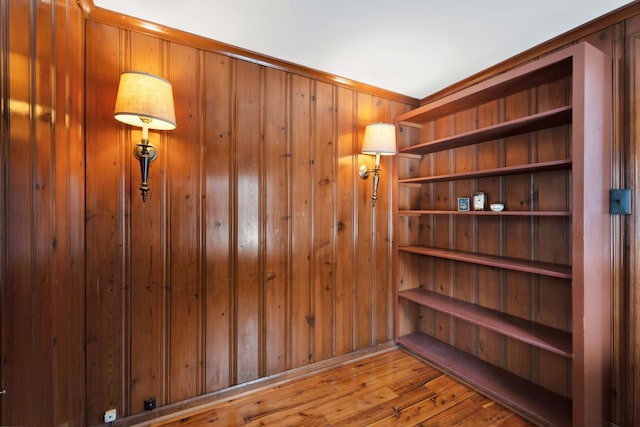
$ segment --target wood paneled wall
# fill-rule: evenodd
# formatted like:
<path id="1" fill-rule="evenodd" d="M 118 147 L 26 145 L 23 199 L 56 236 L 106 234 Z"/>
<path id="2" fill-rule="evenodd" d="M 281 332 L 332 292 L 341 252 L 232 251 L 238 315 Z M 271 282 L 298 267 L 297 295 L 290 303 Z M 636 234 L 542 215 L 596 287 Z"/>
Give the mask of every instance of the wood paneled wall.
<path id="1" fill-rule="evenodd" d="M 66 0 L 44 1 L 3 0 L 0 5 L 0 104 L 2 108 L 0 164 L 0 191 L 2 198 L 0 213 L 0 230 L 2 275 L 0 280 L 1 366 L 0 425 L 83 425 L 85 421 L 84 334 L 84 99 L 83 16 L 75 2 Z"/>
<path id="2" fill-rule="evenodd" d="M 394 116 L 409 109 L 409 105 L 359 91 L 135 31 L 89 20 L 86 24 L 87 170 L 87 300 L 88 423 L 98 422 L 105 408 L 117 407 L 122 416 L 142 412 L 144 399 L 155 395 L 162 406 L 391 340 L 391 216 L 390 211 L 392 162 L 385 158 L 382 164 L 381 196 L 375 210 L 371 205 L 371 182 L 357 178 L 359 163 L 372 164 L 372 157 L 359 155 L 365 124 L 378 121 L 390 122 Z M 141 133 L 112 119 L 120 72 L 134 69 L 164 76 L 173 83 L 178 129 L 149 135 L 160 155 L 151 167 L 149 198 L 144 204 L 139 195 L 140 170 L 131 152 Z"/>
<path id="3" fill-rule="evenodd" d="M 628 87 L 628 108 L 622 121 L 624 125 L 621 135 L 629 144 L 624 146 L 627 151 L 623 154 L 624 162 L 629 166 L 625 181 L 633 191 L 634 214 L 628 219 L 625 230 L 627 238 L 624 242 L 630 250 L 623 254 L 630 266 L 622 271 L 629 276 L 624 277 L 624 286 L 619 294 L 620 302 L 620 310 L 615 327 L 618 335 L 625 341 L 620 347 L 624 350 L 615 361 L 618 368 L 625 375 L 620 378 L 620 388 L 626 390 L 626 394 L 617 402 L 620 414 L 619 419 L 627 422 L 631 425 L 640 423 L 640 290 L 638 286 L 640 279 L 640 215 L 636 214 L 640 211 L 640 176 L 638 172 L 640 167 L 640 14 L 626 21 L 625 40 L 626 44 L 625 55 L 625 73 L 623 81 Z"/>
<path id="4" fill-rule="evenodd" d="M 373 159 L 358 154 L 365 123 L 390 119 L 414 103 L 381 90 L 352 87 L 290 64 L 251 59 L 237 49 L 219 50 L 206 40 L 178 33 L 171 34 L 98 10 L 72 0 L 9 0 L 0 2 L 1 194 L 1 366 L 0 425 L 88 425 L 100 423 L 104 409 L 117 406 L 120 417 L 142 411 L 142 400 L 154 395 L 162 405 L 385 342 L 391 337 L 390 270 L 392 162 L 384 160 L 381 195 L 375 210 L 370 209 L 371 182 L 357 179 L 357 166 Z M 586 39 L 614 57 L 614 113 L 613 183 L 634 188 L 634 214 L 615 223 L 613 295 L 614 305 L 613 422 L 632 426 L 640 417 L 640 375 L 634 370 L 640 346 L 637 278 L 638 224 L 636 114 L 638 3 L 511 60 L 510 67 L 577 40 Z M 139 171 L 131 151 L 141 132 L 117 123 L 112 117 L 119 72 L 135 68 L 160 74 L 174 83 L 178 129 L 150 134 L 161 155 L 152 165 L 149 201 L 143 205 L 138 191 Z M 456 90 L 502 69 L 500 64 L 442 92 Z"/>

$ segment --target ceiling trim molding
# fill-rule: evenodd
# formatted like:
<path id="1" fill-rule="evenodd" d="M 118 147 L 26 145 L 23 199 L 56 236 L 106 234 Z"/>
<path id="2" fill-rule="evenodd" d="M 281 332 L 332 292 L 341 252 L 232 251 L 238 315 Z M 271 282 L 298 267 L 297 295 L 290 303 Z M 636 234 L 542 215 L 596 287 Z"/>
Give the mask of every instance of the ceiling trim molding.
<path id="1" fill-rule="evenodd" d="M 421 105 L 430 103 L 509 70 L 523 64 L 537 59 L 553 51 L 564 47 L 597 32 L 634 16 L 640 14 L 640 1 L 634 1 L 611 12 L 564 33 L 496 64 L 427 96 L 421 100 Z"/>
<path id="2" fill-rule="evenodd" d="M 108 10 L 100 7 L 96 7 L 93 0 L 76 0 L 85 15 L 86 19 L 154 36 L 211 52 L 225 55 L 234 58 L 318 80 L 390 100 L 400 102 L 415 107 L 420 106 L 420 99 L 412 97 L 347 78 L 289 62 L 197 35 Z"/>

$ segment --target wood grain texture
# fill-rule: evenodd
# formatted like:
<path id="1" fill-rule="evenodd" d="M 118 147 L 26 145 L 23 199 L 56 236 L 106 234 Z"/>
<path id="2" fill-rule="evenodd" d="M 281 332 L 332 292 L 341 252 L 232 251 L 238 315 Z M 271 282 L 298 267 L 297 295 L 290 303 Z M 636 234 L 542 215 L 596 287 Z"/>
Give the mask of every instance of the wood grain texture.
<path id="1" fill-rule="evenodd" d="M 310 363 L 312 358 L 312 335 L 314 318 L 311 305 L 313 248 L 312 243 L 312 187 L 313 148 L 311 139 L 312 131 L 312 80 L 294 75 L 291 79 L 291 167 L 291 229 L 291 244 L 290 248 L 291 266 L 291 313 L 289 319 L 291 326 L 291 351 L 289 367 L 297 367 Z"/>
<path id="2" fill-rule="evenodd" d="M 233 383 L 232 375 L 235 346 L 231 346 L 230 337 L 234 328 L 233 319 L 235 310 L 232 306 L 234 293 L 232 286 L 235 276 L 231 269 L 231 237 L 235 228 L 231 220 L 234 211 L 232 203 L 234 192 L 231 186 L 232 155 L 231 108 L 232 60 L 224 56 L 206 52 L 204 62 L 204 88 L 209 95 L 205 98 L 204 110 L 204 121 L 207 125 L 204 132 L 205 144 L 205 163 L 208 169 L 204 186 L 205 200 L 204 246 L 207 252 L 204 262 L 205 298 L 204 349 L 214 345 L 217 351 L 206 351 L 204 359 L 205 385 L 205 394 L 227 387 Z"/>
<path id="3" fill-rule="evenodd" d="M 378 207 L 371 208 L 371 182 L 357 179 L 358 163 L 373 161 L 370 156 L 357 155 L 364 126 L 373 120 L 392 121 L 392 115 L 408 110 L 408 105 L 341 88 L 335 85 L 93 21 L 87 31 L 90 61 L 108 68 L 89 67 L 87 98 L 116 91 L 119 73 L 131 68 L 162 75 L 172 81 L 178 128 L 164 132 L 150 132 L 150 140 L 158 147 L 159 157 L 151 166 L 149 198 L 144 204 L 138 195 L 139 171 L 130 151 L 140 137 L 140 131 L 114 122 L 108 102 L 95 106 L 101 117 L 88 127 L 88 139 L 107 134 L 121 143 L 114 148 L 111 174 L 91 174 L 90 187 L 100 188 L 100 197 L 113 204 L 106 222 L 90 227 L 93 239 L 88 251 L 92 281 L 113 280 L 106 312 L 99 298 L 87 300 L 88 312 L 100 314 L 87 320 L 98 342 L 110 341 L 113 351 L 100 354 L 98 345 L 90 351 L 93 366 L 114 367 L 95 374 L 99 381 L 89 384 L 88 395 L 97 402 L 87 419 L 98 423 L 107 401 L 124 417 L 143 412 L 143 400 L 154 395 L 159 405 L 168 405 L 391 340 L 391 313 L 391 160 L 384 159 Z M 93 246 L 102 241 L 112 242 L 104 259 L 93 258 Z M 88 153 L 88 163 L 97 170 L 102 161 L 98 154 Z M 106 43 L 108 58 L 101 58 L 99 46 Z M 100 263 L 105 259 L 114 260 L 108 266 Z M 97 206 L 104 202 L 90 199 Z"/>
<path id="4" fill-rule="evenodd" d="M 335 311 L 336 355 L 347 354 L 356 348 L 355 318 L 349 313 L 353 313 L 357 303 L 355 296 L 355 279 L 358 272 L 355 265 L 357 230 L 355 226 L 357 222 L 357 213 L 355 196 L 359 179 L 353 172 L 358 167 L 355 145 L 357 141 L 357 129 L 354 125 L 354 115 L 357 110 L 355 91 L 338 87 L 337 94 L 337 165 L 336 188 L 337 195 L 336 202 L 336 278 Z"/>
<path id="5" fill-rule="evenodd" d="M 166 166 L 166 194 L 157 191 L 154 200 L 167 200 L 161 205 L 167 216 L 167 264 L 159 266 L 168 269 L 165 285 L 169 287 L 168 366 L 168 401 L 175 402 L 201 392 L 202 372 L 201 347 L 202 307 L 202 225 L 201 200 L 202 188 L 200 176 L 202 172 L 200 126 L 201 103 L 192 101 L 199 98 L 201 81 L 199 52 L 192 48 L 180 45 L 172 45 L 165 48 L 170 57 L 167 75 L 172 80 L 175 103 L 185 107 L 176 109 L 177 128 L 170 133 L 163 134 L 167 142 L 164 151 Z M 151 173 L 161 177 L 162 168 L 152 168 Z M 131 402 L 132 410 L 140 410 L 141 402 Z M 162 185 L 153 189 L 162 190 Z M 135 253 L 130 255 L 135 259 Z"/>
<path id="6" fill-rule="evenodd" d="M 391 335 L 390 323 L 391 315 L 391 303 L 392 299 L 391 290 L 392 279 L 391 275 L 391 262 L 386 262 L 392 258 L 391 248 L 392 232 L 391 216 L 385 212 L 391 212 L 391 202 L 394 196 L 392 192 L 393 185 L 391 180 L 394 174 L 393 163 L 394 158 L 390 156 L 381 156 L 381 176 L 378 191 L 378 196 L 375 209 L 371 209 L 372 219 L 372 277 L 371 286 L 373 295 L 372 302 L 373 306 L 372 315 L 372 344 L 382 342 Z M 395 104 L 388 100 L 375 97 L 373 108 L 373 122 L 380 122 L 393 123 L 393 118 L 402 111 L 394 110 Z"/>
<path id="7" fill-rule="evenodd" d="M 157 268 L 158 263 L 152 260 L 163 260 L 165 265 L 167 256 L 164 243 L 167 239 L 165 219 L 167 214 L 156 204 L 143 203 L 140 197 L 135 197 L 140 180 L 139 166 L 130 156 L 129 147 L 137 142 L 141 136 L 140 129 L 131 129 L 131 133 L 124 139 L 120 151 L 121 160 L 126 170 L 126 180 L 131 183 L 130 187 L 132 196 L 129 202 L 124 198 L 123 203 L 131 204 L 131 224 L 139 224 L 131 229 L 130 246 L 126 249 L 132 253 L 145 253 L 146 262 L 132 262 L 125 267 L 130 270 L 130 285 L 124 309 L 124 319 L 130 319 L 128 329 L 135 332 L 129 341 L 123 336 L 122 344 L 123 351 L 129 351 L 131 362 L 128 373 L 132 385 L 129 400 L 126 396 L 121 396 L 123 402 L 140 402 L 152 396 L 156 397 L 159 404 L 167 403 L 167 396 L 163 387 L 164 370 L 163 362 L 167 357 L 168 334 L 164 328 L 157 326 L 165 324 L 167 313 L 166 277 L 167 269 Z M 124 32 L 119 32 L 121 40 L 132 54 L 122 60 L 119 67 L 167 76 L 162 59 L 163 47 L 161 41 L 155 38 L 139 34 L 132 34 L 129 38 Z M 167 141 L 162 139 L 158 132 L 150 132 L 150 140 L 161 153 L 167 153 Z M 158 174 L 153 173 L 158 160 L 152 167 L 149 181 L 151 189 L 158 189 L 162 184 Z M 148 197 L 155 197 L 158 191 L 151 191 Z"/>
<path id="8" fill-rule="evenodd" d="M 266 109 L 265 113 L 264 186 L 266 220 L 265 227 L 265 274 L 264 278 L 265 288 L 265 319 L 264 323 L 265 342 L 270 344 L 265 345 L 265 374 L 269 375 L 287 370 L 289 345 L 287 338 L 289 325 L 287 321 L 290 308 L 289 296 L 291 291 L 290 277 L 288 273 L 291 261 L 289 257 L 290 231 L 289 198 L 290 148 L 287 108 L 289 104 L 289 94 L 288 75 L 282 71 L 266 69 L 265 94 Z"/>
<path id="9" fill-rule="evenodd" d="M 294 189 L 315 187 L 311 180 L 300 183 L 293 164 L 294 147 L 316 133 L 312 108 L 294 100 L 301 79 L 310 97 L 318 80 L 334 90 L 338 152 L 334 195 L 335 253 L 335 354 L 351 353 L 382 334 L 380 292 L 365 298 L 370 309 L 361 308 L 360 268 L 377 268 L 362 262 L 360 252 L 371 254 L 371 244 L 359 241 L 374 228 L 357 226 L 369 216 L 370 184 L 357 178 L 358 165 L 372 160 L 358 154 L 365 118 L 386 110 L 392 117 L 416 105 L 415 100 L 303 68 L 259 56 L 169 29 L 149 30 L 142 20 L 123 18 L 93 6 L 91 0 L 43 2 L 31 0 L 0 1 L 0 76 L 2 156 L 2 268 L 1 321 L 2 383 L 8 394 L 0 396 L 0 424 L 93 425 L 101 422 L 104 409 L 115 406 L 121 418 L 142 412 L 141 399 L 154 392 L 160 405 L 172 406 L 170 397 L 189 392 L 208 393 L 234 386 L 238 370 L 237 332 L 238 272 L 236 241 L 239 209 L 251 209 L 237 205 L 237 127 L 235 104 L 238 87 L 246 83 L 237 79 L 237 63 L 244 60 L 265 69 L 259 89 L 262 95 L 263 169 L 257 173 L 262 186 L 258 264 L 262 292 L 257 371 L 261 376 L 292 368 L 294 362 L 304 366 L 312 358 L 310 301 L 299 310 L 293 299 L 317 276 L 293 281 L 293 272 L 308 262 L 312 223 L 303 223 L 326 213 L 309 211 L 294 230 L 293 223 L 311 192 L 293 194 Z M 479 73 L 437 94 L 435 98 L 584 38 L 614 58 L 612 184 L 636 188 L 636 114 L 638 3 L 634 1 L 623 9 Z M 636 235 L 637 208 L 632 216 L 613 220 L 613 340 L 612 422 L 634 426 L 640 416 L 638 372 L 633 368 L 639 359 Z M 150 133 L 162 154 L 151 167 L 151 202 L 141 204 L 138 191 L 139 170 L 130 153 L 140 131 L 113 122 L 112 112 L 120 72 L 134 65 L 164 75 L 181 87 L 178 108 L 183 115 L 176 131 Z M 464 289 L 464 296 L 504 310 L 507 286 L 513 280 L 488 267 L 479 267 L 477 289 Z M 537 373 L 539 382 L 563 395 L 571 386 L 565 363 L 534 353 L 532 362 L 554 368 Z M 505 251 L 493 238 L 511 228 L 511 218 L 480 218 L 478 244 L 490 251 Z M 389 189 L 389 202 L 416 200 L 416 209 L 432 209 L 436 202 L 433 184 L 419 188 Z M 566 130 L 540 131 L 530 153 L 541 162 L 567 148 L 554 143 Z M 435 216 L 404 217 L 408 227 L 419 229 L 418 239 L 393 234 L 411 244 L 436 241 Z M 567 303 L 568 287 L 562 279 L 539 279 L 534 297 L 553 299 L 558 307 Z M 504 357 L 505 343 L 490 332 L 476 336 L 480 356 L 498 364 Z M 562 81 L 541 87 L 532 97 L 531 108 L 554 108 L 564 95 Z M 499 141 L 490 143 L 477 162 L 489 168 L 505 165 L 507 148 Z M 407 305 L 402 329 L 433 328 L 433 317 Z M 405 281 L 434 283 L 434 276 L 411 274 L 412 265 L 424 262 L 409 253 L 398 262 Z M 551 326 L 564 329 L 571 320 L 533 302 L 532 313 Z M 408 176 L 432 175 L 441 162 L 403 159 Z M 489 125 L 503 119 L 503 104 L 480 105 L 477 118 Z M 566 249 L 532 234 L 537 252 L 562 257 Z M 507 187 L 524 188 L 519 182 L 483 182 L 504 195 Z M 551 177 L 531 183 L 532 187 L 562 184 L 565 178 Z M 185 351 L 181 350 L 178 319 L 185 319 Z M 567 229 L 562 221 L 546 224 L 538 225 L 561 232 Z M 557 203 L 539 192 L 538 205 Z M 272 139 L 276 133 L 288 142 L 286 150 Z M 405 139 L 416 139 L 419 132 L 405 129 Z M 392 220 L 377 208 L 376 221 Z M 185 191 L 191 200 L 171 196 Z M 196 310 L 186 316 L 178 306 Z M 433 140 L 437 131 L 424 125 Z M 452 168 L 447 157 L 442 169 Z M 171 375 L 184 371 L 185 379 Z"/>
<path id="10" fill-rule="evenodd" d="M 373 269 L 373 252 L 375 247 L 372 241 L 373 235 L 373 213 L 371 207 L 372 186 L 371 181 L 358 179 L 356 203 L 357 219 L 354 225 L 356 229 L 356 238 L 355 245 L 356 249 L 354 265 L 357 273 L 355 279 L 355 290 L 354 297 L 357 302 L 355 306 L 356 313 L 355 322 L 355 330 L 356 348 L 366 347 L 372 344 L 373 323 L 373 300 L 374 296 L 372 287 L 374 270 Z M 355 120 L 357 132 L 356 154 L 361 152 L 365 125 L 373 122 L 374 98 L 368 94 L 357 93 L 356 97 L 357 109 Z M 373 169 L 373 156 L 358 154 L 357 159 L 358 164 L 366 164 L 368 169 Z"/>
<path id="11" fill-rule="evenodd" d="M 336 232 L 335 223 L 336 196 L 335 191 L 336 161 L 336 140 L 335 87 L 323 82 L 315 82 L 315 114 L 316 119 L 313 138 L 314 142 L 313 203 L 314 212 L 313 257 L 312 309 L 314 313 L 313 332 L 313 360 L 324 360 L 335 354 L 334 342 L 335 338 L 335 279 L 336 249 L 335 240 Z M 384 342 L 388 337 L 387 335 L 378 342 Z M 328 213 L 317 215 L 318 211 Z"/>
<path id="12" fill-rule="evenodd" d="M 264 282 L 261 272 L 260 255 L 260 242 L 262 227 L 260 212 L 263 208 L 261 171 L 263 167 L 261 157 L 264 145 L 261 110 L 263 69 L 257 65 L 244 62 L 236 62 L 235 77 L 237 83 L 235 99 L 235 153 L 237 189 L 236 200 L 236 234 L 235 238 L 236 264 L 236 303 L 237 310 L 235 319 L 236 325 L 237 365 L 236 382 L 241 383 L 259 377 L 259 347 L 264 344 L 261 334 L 263 286 Z"/>
<path id="13" fill-rule="evenodd" d="M 622 388 L 627 394 L 626 402 L 631 402 L 626 406 L 624 415 L 627 420 L 640 420 L 640 375 L 636 368 L 640 355 L 640 290 L 636 284 L 640 278 L 640 257 L 638 256 L 640 248 L 640 240 L 637 236 L 640 229 L 640 222 L 635 215 L 628 224 L 630 236 L 629 269 L 629 287 L 625 295 L 627 302 L 621 311 L 628 310 L 630 320 L 629 325 L 628 346 L 623 353 L 626 354 L 625 369 L 635 373 L 626 377 Z M 628 159 L 630 168 L 629 185 L 633 188 L 640 188 L 640 175 L 638 171 L 638 164 L 640 157 L 640 94 L 639 90 L 640 86 L 640 15 L 630 20 L 626 36 L 629 42 L 626 53 L 629 58 L 629 79 L 627 92 L 632 100 L 629 106 L 629 115 L 633 118 L 629 123 L 628 137 L 630 154 Z M 634 206 L 634 212 L 638 210 L 637 197 Z"/>
<path id="14" fill-rule="evenodd" d="M 87 169 L 86 186 L 92 190 L 87 192 L 86 209 L 87 222 L 86 227 L 87 244 L 96 242 L 93 256 L 87 257 L 86 288 L 86 310 L 96 315 L 86 318 L 87 360 L 110 360 L 107 364 L 87 363 L 87 374 L 92 380 L 87 386 L 87 414 L 89 420 L 99 420 L 98 415 L 105 405 L 122 406 L 118 378 L 122 373 L 121 357 L 122 347 L 121 329 L 111 327 L 120 322 L 121 315 L 120 296 L 120 284 L 124 283 L 122 235 L 117 231 L 124 228 L 121 213 L 124 209 L 118 190 L 124 181 L 123 151 L 130 153 L 130 140 L 118 132 L 118 127 L 104 127 L 103 123 L 110 121 L 113 113 L 108 101 L 115 101 L 115 95 L 104 89 L 117 86 L 119 80 L 118 45 L 120 34 L 116 28 L 91 25 L 86 26 L 86 37 L 112 41 L 104 51 L 109 60 L 101 63 L 94 61 L 95 49 L 88 48 L 86 52 L 87 60 L 86 78 L 97 83 L 95 96 L 87 98 L 87 109 L 93 112 L 87 119 L 86 132 L 94 141 L 112 141 L 112 144 L 104 144 L 102 150 L 94 150 L 93 155 L 87 154 Z M 111 193 L 113 197 L 102 197 Z"/>
<path id="15" fill-rule="evenodd" d="M 2 331 L 0 341 L 2 388 L 0 425 L 81 425 L 84 421 L 85 370 L 83 313 L 84 309 L 84 247 L 85 231 L 84 194 L 84 91 L 83 16 L 73 1 L 38 2 L 10 0 L 0 4 L 0 46 L 1 164 L 0 185 L 2 196 L 1 218 L 2 274 L 0 281 L 0 307 Z"/>
<path id="16" fill-rule="evenodd" d="M 533 424 L 426 364 L 399 350 L 391 350 L 321 372 L 231 399 L 210 404 L 195 410 L 166 416 L 159 420 L 141 424 L 137 426 L 195 426 L 208 423 L 255 426 L 266 425 L 292 426 L 305 425 L 407 426 L 422 425 L 491 425 L 532 426 Z"/>

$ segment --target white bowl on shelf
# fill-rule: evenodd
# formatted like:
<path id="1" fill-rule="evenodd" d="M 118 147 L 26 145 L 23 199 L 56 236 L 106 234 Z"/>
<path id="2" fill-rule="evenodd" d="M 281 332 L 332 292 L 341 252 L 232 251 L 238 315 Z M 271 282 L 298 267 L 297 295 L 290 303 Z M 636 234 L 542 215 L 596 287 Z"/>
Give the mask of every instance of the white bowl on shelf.
<path id="1" fill-rule="evenodd" d="M 495 204 L 490 204 L 490 209 L 493 211 L 498 212 L 503 210 L 504 208 L 504 204 L 500 203 L 493 203 Z"/>

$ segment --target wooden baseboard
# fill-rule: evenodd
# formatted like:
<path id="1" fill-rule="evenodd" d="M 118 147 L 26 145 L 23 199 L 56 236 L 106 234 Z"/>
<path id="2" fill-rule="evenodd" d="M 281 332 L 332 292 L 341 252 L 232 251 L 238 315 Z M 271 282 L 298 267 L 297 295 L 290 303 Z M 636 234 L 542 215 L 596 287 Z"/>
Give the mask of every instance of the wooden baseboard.
<path id="1" fill-rule="evenodd" d="M 166 422 L 182 418 L 188 414 L 191 415 L 206 411 L 212 406 L 222 401 L 240 397 L 246 394 L 300 379 L 374 355 L 397 349 L 395 342 L 390 341 L 380 345 L 356 351 L 329 359 L 262 378 L 175 403 L 163 406 L 154 410 L 119 419 L 112 425 L 123 426 L 148 427 L 160 422 Z"/>

